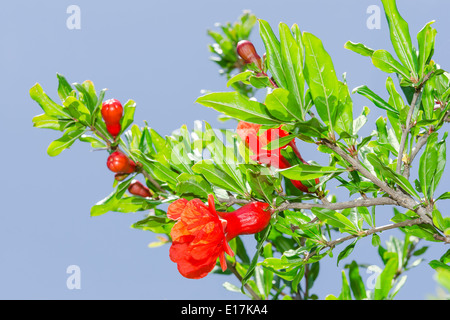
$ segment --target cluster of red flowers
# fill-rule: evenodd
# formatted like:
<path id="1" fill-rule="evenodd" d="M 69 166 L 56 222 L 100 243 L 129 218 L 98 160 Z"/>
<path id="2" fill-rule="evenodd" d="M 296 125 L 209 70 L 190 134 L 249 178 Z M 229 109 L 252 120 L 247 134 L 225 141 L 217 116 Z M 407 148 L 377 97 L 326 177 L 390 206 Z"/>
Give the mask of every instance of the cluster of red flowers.
<path id="1" fill-rule="evenodd" d="M 227 261 L 225 255 L 235 256 L 228 242 L 239 235 L 248 234 L 254 234 L 262 231 L 268 226 L 273 212 L 267 203 L 254 201 L 231 212 L 216 212 L 214 196 L 209 194 L 207 205 L 199 199 L 188 200 L 183 198 L 177 200 L 169 205 L 167 212 L 167 217 L 176 221 L 171 231 L 172 244 L 170 248 L 170 259 L 177 264 L 180 274 L 187 278 L 194 279 L 203 278 L 213 270 L 218 258 L 223 271 L 227 270 Z M 280 169 L 285 169 L 291 166 L 288 160 L 281 154 L 281 150 L 287 146 L 276 148 L 264 149 L 269 143 L 289 135 L 289 133 L 279 127 L 261 131 L 261 125 L 241 121 L 238 125 L 237 132 L 246 145 L 253 152 L 252 159 L 260 163 Z M 115 140 L 121 129 L 120 121 L 122 117 L 123 109 L 118 100 L 112 99 L 102 103 L 102 115 L 109 133 Z M 119 151 L 114 151 L 108 158 L 107 165 L 110 170 L 116 173 L 116 179 L 121 180 L 129 174 L 136 171 L 136 163 Z M 238 44 L 237 52 L 248 63 L 253 63 L 262 70 L 262 61 L 251 42 L 243 41 Z M 153 193 L 138 181 L 133 181 L 128 190 L 132 194 L 144 197 L 150 197 Z M 297 148 L 294 139 L 288 144 L 302 163 L 308 164 L 302 158 Z M 304 192 L 308 192 L 308 188 L 301 182 L 291 180 L 294 186 Z"/>

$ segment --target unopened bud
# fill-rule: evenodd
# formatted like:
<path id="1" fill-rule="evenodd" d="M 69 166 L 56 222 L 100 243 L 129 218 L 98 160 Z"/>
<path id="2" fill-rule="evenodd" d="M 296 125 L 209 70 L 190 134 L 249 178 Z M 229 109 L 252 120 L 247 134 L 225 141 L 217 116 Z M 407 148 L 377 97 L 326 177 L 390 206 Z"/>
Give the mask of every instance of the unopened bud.
<path id="1" fill-rule="evenodd" d="M 247 63 L 254 63 L 261 69 L 262 69 L 261 58 L 256 51 L 256 50 L 254 46 L 250 41 L 246 40 L 242 40 L 238 42 L 237 47 L 237 52 L 240 57 Z"/>

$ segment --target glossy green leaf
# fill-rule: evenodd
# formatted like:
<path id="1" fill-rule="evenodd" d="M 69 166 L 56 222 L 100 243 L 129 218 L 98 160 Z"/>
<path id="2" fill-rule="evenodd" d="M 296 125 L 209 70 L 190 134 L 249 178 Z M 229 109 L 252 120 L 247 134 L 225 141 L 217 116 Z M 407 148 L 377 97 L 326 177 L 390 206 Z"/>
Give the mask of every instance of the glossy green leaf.
<path id="1" fill-rule="evenodd" d="M 269 23 L 259 18 L 260 33 L 261 39 L 262 39 L 266 49 L 266 57 L 269 70 L 275 81 L 279 87 L 287 89 L 287 84 L 285 75 L 285 71 L 283 67 L 282 56 L 281 54 L 280 43 L 273 31 Z"/>
<path id="2" fill-rule="evenodd" d="M 85 133 L 86 129 L 77 129 L 79 130 L 67 131 L 66 131 L 62 137 L 52 142 L 49 146 L 47 150 L 48 155 L 53 157 L 58 155 L 63 151 L 68 148 Z"/>
<path id="3" fill-rule="evenodd" d="M 354 296 L 356 300 L 362 300 L 367 298 L 365 286 L 359 272 L 359 267 L 356 261 L 352 261 L 349 266 L 349 277 L 350 285 L 353 295 Z"/>
<path id="4" fill-rule="evenodd" d="M 287 178 L 294 180 L 307 180 L 319 178 L 325 175 L 333 173 L 345 172 L 345 169 L 340 169 L 335 167 L 323 166 L 312 165 L 302 164 L 298 164 L 286 169 L 279 170 L 280 173 Z"/>
<path id="5" fill-rule="evenodd" d="M 344 270 L 341 271 L 342 279 L 342 287 L 341 292 L 338 298 L 340 300 L 352 300 L 350 288 L 347 278 L 345 274 Z"/>
<path id="6" fill-rule="evenodd" d="M 226 85 L 228 87 L 229 87 L 234 83 L 235 83 L 239 81 L 243 81 L 248 79 L 253 73 L 253 71 L 251 71 L 247 70 L 247 71 L 242 72 L 236 75 L 229 79 Z"/>
<path id="7" fill-rule="evenodd" d="M 310 33 L 304 32 L 303 35 L 303 41 L 305 48 L 305 77 L 307 82 L 318 114 L 324 123 L 330 126 L 330 132 L 334 131 L 333 125 L 338 104 L 339 90 L 339 83 L 335 73 L 334 66 L 330 56 L 324 48 L 321 40 Z"/>
<path id="8" fill-rule="evenodd" d="M 121 133 L 125 132 L 128 128 L 133 122 L 134 120 L 134 116 L 136 108 L 136 103 L 132 100 L 128 100 L 123 107 L 124 113 L 122 118 L 121 119 Z"/>
<path id="9" fill-rule="evenodd" d="M 196 173 L 201 174 L 212 184 L 219 187 L 229 191 L 235 192 L 239 194 L 243 194 L 246 193 L 246 190 L 242 190 L 238 183 L 231 177 L 225 172 L 216 166 L 212 161 L 208 160 L 202 160 L 193 165 L 192 170 Z"/>
<path id="10" fill-rule="evenodd" d="M 401 175 L 400 175 L 395 172 L 390 168 L 383 163 L 375 154 L 371 153 L 366 156 L 367 160 L 376 168 L 378 169 L 385 178 L 391 179 L 399 185 L 400 187 L 411 195 L 416 197 L 420 201 L 420 197 L 407 179 Z"/>
<path id="11" fill-rule="evenodd" d="M 398 62 L 388 51 L 384 50 L 376 50 L 372 56 L 372 63 L 378 68 L 384 72 L 389 73 L 396 73 L 400 74 L 407 79 L 409 79 L 409 71 Z"/>
<path id="12" fill-rule="evenodd" d="M 303 72 L 304 57 L 303 48 L 301 48 L 296 40 L 293 36 L 289 27 L 284 23 L 280 23 L 279 27 L 281 60 L 285 74 L 287 88 L 292 94 L 296 102 L 293 114 L 298 120 L 305 120 L 306 115 L 304 98 L 305 88 L 305 80 Z"/>
<path id="13" fill-rule="evenodd" d="M 397 8 L 396 0 L 381 0 L 383 4 L 390 31 L 391 42 L 400 61 L 407 69 L 411 71 L 413 76 L 417 79 L 418 65 L 417 56 L 412 44 L 411 38 L 410 36 L 408 23 L 402 18 Z"/>
<path id="14" fill-rule="evenodd" d="M 269 113 L 279 120 L 287 121 L 288 122 L 292 122 L 296 120 L 300 120 L 301 114 L 299 113 L 299 109 L 298 102 L 295 101 L 294 95 L 287 90 L 282 88 L 277 88 L 271 92 L 266 95 L 265 104 Z"/>
<path id="15" fill-rule="evenodd" d="M 56 104 L 43 90 L 41 86 L 37 82 L 30 90 L 30 95 L 33 100 L 38 103 L 46 115 L 54 117 L 61 119 L 69 119 L 72 117 L 64 109 L 61 105 Z"/>
<path id="16" fill-rule="evenodd" d="M 78 120 L 82 123 L 87 126 L 90 124 L 91 120 L 91 116 L 90 111 L 83 102 L 74 97 L 70 96 L 64 100 L 63 104 L 71 115 L 74 118 Z"/>
<path id="17" fill-rule="evenodd" d="M 345 48 L 361 55 L 365 56 L 372 57 L 372 54 L 376 51 L 372 49 L 365 46 L 364 44 L 351 42 L 352 41 L 347 41 L 344 46 L 344 48 Z"/>
<path id="18" fill-rule="evenodd" d="M 75 121 L 68 119 L 59 119 L 55 117 L 49 116 L 46 114 L 43 114 L 33 117 L 32 122 L 33 122 L 33 126 L 37 128 L 43 128 L 61 131 L 65 130 L 64 129 L 69 123 L 73 123 Z"/>
<path id="19" fill-rule="evenodd" d="M 275 119 L 268 111 L 265 105 L 256 101 L 250 100 L 246 97 L 236 92 L 219 92 L 215 93 L 211 93 L 200 97 L 195 101 L 205 106 L 212 108 L 227 115 L 243 121 L 246 121 L 252 123 L 272 125 L 282 123 L 282 121 Z"/>
<path id="20" fill-rule="evenodd" d="M 339 89 L 338 102 L 338 106 L 336 112 L 334 123 L 335 131 L 340 135 L 343 133 L 347 133 L 352 136 L 353 132 L 353 104 L 347 84 L 340 81 L 338 83 Z"/>
<path id="21" fill-rule="evenodd" d="M 177 177 L 178 183 L 176 189 L 176 193 L 179 195 L 191 195 L 205 199 L 207 199 L 209 194 L 214 194 L 213 190 L 209 182 L 208 182 L 200 175 L 186 173 L 182 173 L 181 175 Z"/>
<path id="22" fill-rule="evenodd" d="M 354 226 L 349 219 L 340 213 L 336 211 L 328 209 L 323 208 L 313 207 L 311 211 L 318 219 L 331 225 L 338 228 L 347 229 L 351 230 L 356 231 L 355 227 Z"/>
<path id="23" fill-rule="evenodd" d="M 397 272 L 398 264 L 398 259 L 396 255 L 393 255 L 387 262 L 384 269 L 377 278 L 376 282 L 376 286 L 374 292 L 374 296 L 375 300 L 380 300 L 387 299 L 389 292 L 392 288 L 393 282 L 394 277 Z"/>
<path id="24" fill-rule="evenodd" d="M 438 161 L 438 157 L 436 148 L 437 136 L 438 134 L 435 132 L 428 137 L 427 141 L 427 145 L 424 152 L 420 158 L 419 167 L 419 179 L 422 191 L 426 199 L 430 200 L 433 195 L 431 194 L 433 190 L 431 186 L 437 167 Z"/>
<path id="25" fill-rule="evenodd" d="M 339 264 L 339 262 L 349 256 L 353 251 L 356 244 L 357 240 L 354 240 L 351 244 L 347 245 L 339 254 L 337 260 L 337 267 Z"/>
<path id="26" fill-rule="evenodd" d="M 417 39 L 419 48 L 418 65 L 418 73 L 421 78 L 424 74 L 425 66 L 428 64 L 432 57 L 434 52 L 435 38 L 437 33 L 436 29 L 432 28 L 431 25 L 436 21 L 431 21 L 424 26 L 417 35 Z"/>
<path id="27" fill-rule="evenodd" d="M 57 72 L 58 84 L 58 94 L 61 100 L 62 101 L 63 101 L 69 96 L 71 96 L 73 90 L 74 90 L 64 76 L 58 73 Z"/>
<path id="28" fill-rule="evenodd" d="M 367 86 L 363 85 L 358 87 L 354 89 L 352 93 L 356 93 L 360 94 L 364 96 L 374 103 L 374 105 L 382 109 L 390 111 L 396 114 L 400 113 L 396 109 L 367 87 Z"/>

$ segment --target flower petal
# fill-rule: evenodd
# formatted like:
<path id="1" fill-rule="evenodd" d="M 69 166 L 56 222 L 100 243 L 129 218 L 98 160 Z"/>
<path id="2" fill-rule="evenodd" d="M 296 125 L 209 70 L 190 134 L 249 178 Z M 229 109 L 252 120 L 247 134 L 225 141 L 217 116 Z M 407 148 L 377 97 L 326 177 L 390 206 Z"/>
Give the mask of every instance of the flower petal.
<path id="1" fill-rule="evenodd" d="M 188 202 L 188 200 L 181 198 L 170 204 L 167 211 L 167 217 L 172 220 L 179 220 L 181 216 L 181 215 L 185 208 Z"/>

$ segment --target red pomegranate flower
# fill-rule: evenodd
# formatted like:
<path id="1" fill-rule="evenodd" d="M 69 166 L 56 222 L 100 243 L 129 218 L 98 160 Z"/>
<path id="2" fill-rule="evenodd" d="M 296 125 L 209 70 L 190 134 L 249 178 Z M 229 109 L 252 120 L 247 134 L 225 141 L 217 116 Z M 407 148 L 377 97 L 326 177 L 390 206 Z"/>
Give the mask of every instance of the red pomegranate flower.
<path id="1" fill-rule="evenodd" d="M 208 206 L 199 199 L 188 200 L 180 199 L 170 204 L 167 213 L 168 219 L 177 220 L 171 231 L 172 244 L 170 250 L 170 259 L 177 264 L 180 274 L 187 278 L 198 279 L 205 277 L 214 268 L 218 257 L 223 271 L 227 269 L 225 253 L 234 257 L 234 253 L 227 242 L 240 234 L 256 233 L 263 230 L 270 222 L 271 211 L 266 211 L 268 204 L 257 202 L 250 203 L 231 213 L 220 213 L 215 210 L 214 198 L 211 194 L 208 198 Z"/>
<path id="2" fill-rule="evenodd" d="M 281 128 L 281 126 L 277 128 L 272 128 L 260 133 L 261 125 L 240 121 L 237 127 L 237 133 L 253 153 L 252 160 L 256 161 L 261 164 L 266 164 L 279 169 L 285 169 L 291 167 L 290 163 L 288 161 L 281 153 L 281 149 L 285 148 L 285 146 L 271 150 L 262 149 L 273 141 L 289 135 L 289 133 Z M 308 164 L 302 157 L 293 139 L 288 145 L 292 147 L 293 151 L 302 163 Z M 304 192 L 308 192 L 308 188 L 299 181 L 295 180 L 291 180 L 291 181 L 295 187 Z M 316 180 L 316 184 L 320 182 Z"/>

